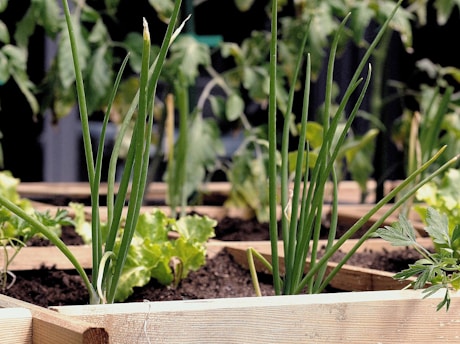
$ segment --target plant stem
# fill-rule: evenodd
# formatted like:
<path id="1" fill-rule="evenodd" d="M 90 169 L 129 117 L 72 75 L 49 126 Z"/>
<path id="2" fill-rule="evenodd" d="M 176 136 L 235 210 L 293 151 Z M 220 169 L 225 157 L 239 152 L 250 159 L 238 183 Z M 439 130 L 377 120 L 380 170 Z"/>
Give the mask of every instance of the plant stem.
<path id="1" fill-rule="evenodd" d="M 274 288 L 277 295 L 281 293 L 281 287 L 279 265 L 278 250 L 277 243 L 278 239 L 277 216 L 277 185 L 276 181 L 277 177 L 276 154 L 277 150 L 276 129 L 276 103 L 277 71 L 277 20 L 278 0 L 272 0 L 272 4 L 271 15 L 272 13 L 271 28 L 270 59 L 270 70 L 269 113 L 268 123 L 269 139 L 269 165 L 268 169 L 269 177 L 269 196 L 270 218 L 269 224 L 271 245 L 273 272 Z"/>

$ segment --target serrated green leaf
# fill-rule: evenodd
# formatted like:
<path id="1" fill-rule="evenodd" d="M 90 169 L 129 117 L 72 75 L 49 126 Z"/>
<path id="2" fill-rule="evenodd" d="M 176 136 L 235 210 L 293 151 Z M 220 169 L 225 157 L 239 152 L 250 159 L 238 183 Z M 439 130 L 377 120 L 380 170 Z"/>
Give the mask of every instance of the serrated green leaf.
<path id="1" fill-rule="evenodd" d="M 12 77 L 23 94 L 26 98 L 29 105 L 34 115 L 39 112 L 39 104 L 34 94 L 35 86 L 31 81 L 27 73 L 27 50 L 13 45 L 9 44 L 2 47 L 2 53 L 5 58 L 2 63 L 7 63 L 7 69 L 4 73 L 4 77 L 8 78 Z"/>
<path id="2" fill-rule="evenodd" d="M 29 79 L 27 74 L 21 71 L 14 70 L 11 74 L 22 93 L 25 97 L 34 115 L 38 114 L 39 110 L 39 106 L 38 101 L 35 96 L 33 92 L 35 86 Z"/>
<path id="3" fill-rule="evenodd" d="M 54 93 L 53 112 L 58 120 L 68 115 L 74 108 L 76 100 L 75 90 L 74 86 L 67 88 L 62 87 L 58 81 L 54 88 Z"/>
<path id="4" fill-rule="evenodd" d="M 14 37 L 16 44 L 20 47 L 27 48 L 29 44 L 29 39 L 35 30 L 36 26 L 36 20 L 35 15 L 32 9 L 29 9 L 20 21 L 16 25 L 16 29 L 14 33 Z"/>
<path id="5" fill-rule="evenodd" d="M 150 270 L 145 267 L 145 266 L 137 264 L 131 264 L 127 261 L 124 267 L 122 275 L 120 277 L 116 291 L 115 301 L 122 302 L 128 298 L 133 292 L 133 288 L 137 286 L 144 286 L 150 281 L 151 277 Z"/>
<path id="6" fill-rule="evenodd" d="M 8 0 L 0 0 L 0 13 L 4 12 L 6 9 L 8 5 Z"/>
<path id="7" fill-rule="evenodd" d="M 48 36 L 54 38 L 59 29 L 60 24 L 61 20 L 61 10 L 59 4 L 54 0 L 32 0 L 33 8 L 35 14 L 35 18 L 37 18 L 39 23 L 45 30 Z"/>
<path id="8" fill-rule="evenodd" d="M 205 264 L 206 260 L 206 250 L 204 244 L 194 243 L 181 237 L 174 241 L 174 245 L 176 256 L 182 263 L 182 275 L 179 277 L 182 279 L 186 277 L 191 271 L 195 271 Z"/>
<path id="9" fill-rule="evenodd" d="M 9 80 L 10 76 L 9 67 L 9 63 L 8 59 L 2 51 L 0 48 L 0 85 L 4 84 Z"/>
<path id="10" fill-rule="evenodd" d="M 195 81 L 199 74 L 199 70 L 200 66 L 207 66 L 211 63 L 209 46 L 203 43 L 198 42 L 193 36 L 184 34 L 178 37 L 171 47 L 170 50 L 171 55 L 168 61 L 168 65 L 172 65 L 176 69 L 180 70 L 181 75 L 185 77 L 187 84 L 183 87 L 189 86 L 195 83 Z"/>
<path id="11" fill-rule="evenodd" d="M 308 121 L 306 127 L 306 139 L 308 140 L 309 144 L 312 149 L 320 148 L 323 142 L 323 137 L 324 133 L 322 125 L 318 123 L 313 121 Z"/>
<path id="12" fill-rule="evenodd" d="M 446 245 L 450 247 L 450 243 L 448 221 L 446 214 L 441 214 L 431 207 L 427 207 L 427 214 L 426 221 L 428 225 L 425 230 L 432 239 L 436 243 L 440 245 Z"/>
<path id="13" fill-rule="evenodd" d="M 235 2 L 235 4 L 239 11 L 244 12 L 249 10 L 254 3 L 254 0 L 234 0 Z"/>
<path id="14" fill-rule="evenodd" d="M 149 247 L 149 251 L 150 259 L 146 259 L 147 255 L 144 253 L 146 249 L 146 242 L 141 240 L 138 238 L 134 238 L 129 248 L 125 263 L 117 287 L 115 299 L 120 302 L 123 301 L 132 294 L 134 287 L 147 285 L 151 278 L 151 271 L 159 259 L 162 255 L 160 246 L 158 247 L 156 252 L 152 247 Z M 115 248 L 115 253 L 118 253 L 118 242 Z"/>
<path id="15" fill-rule="evenodd" d="M 170 224 L 172 221 L 167 217 L 165 213 L 160 210 L 156 209 L 149 213 L 142 213 L 139 217 L 135 235 L 140 237 L 147 238 L 153 243 L 158 242 L 162 242 L 167 241 L 168 237 L 168 232 Z"/>
<path id="16" fill-rule="evenodd" d="M 240 154 L 234 156 L 232 166 L 227 175 L 232 186 L 229 198 L 225 201 L 225 206 L 242 206 L 251 209 L 255 212 L 258 221 L 263 222 L 268 222 L 269 214 L 269 199 L 268 192 L 266 156 L 262 155 L 255 159 L 251 152 L 246 150 Z"/>
<path id="17" fill-rule="evenodd" d="M 168 22 L 169 18 L 170 18 L 174 7 L 174 3 L 173 0 L 149 0 L 150 5 L 154 8 L 157 13 L 159 18 L 166 23 Z"/>
<path id="18" fill-rule="evenodd" d="M 226 113 L 225 109 L 226 105 L 226 100 L 221 96 L 210 95 L 209 100 L 211 106 L 212 112 L 215 116 L 221 119 L 226 119 Z"/>
<path id="19" fill-rule="evenodd" d="M 214 120 L 204 119 L 200 116 L 196 116 L 189 126 L 188 131 L 188 138 L 187 158 L 186 163 L 188 172 L 186 176 L 185 195 L 191 195 L 203 181 L 207 170 L 212 170 L 215 166 L 216 161 L 219 156 L 224 154 L 225 150 L 220 136 L 220 132 Z"/>
<path id="20" fill-rule="evenodd" d="M 73 67 L 73 62 L 72 51 L 70 45 L 70 41 L 68 32 L 66 28 L 63 28 L 61 32 L 61 37 L 58 46 L 58 54 L 57 52 L 59 77 L 60 82 L 65 89 L 67 89 L 75 83 L 75 75 Z M 74 28 L 74 32 L 78 48 L 78 56 L 81 69 L 83 73 L 86 69 L 90 52 L 88 44 L 82 32 L 81 24 L 78 20 L 78 18 L 73 17 L 72 19 Z"/>
<path id="21" fill-rule="evenodd" d="M 393 223 L 391 226 L 385 226 L 384 228 L 380 228 L 376 230 L 376 235 L 389 242 L 394 246 L 410 246 L 415 244 L 416 240 L 415 231 L 412 225 L 404 215 L 401 215 L 398 222 Z"/>
<path id="22" fill-rule="evenodd" d="M 192 242 L 204 244 L 209 238 L 214 237 L 214 228 L 217 224 L 217 221 L 206 216 L 191 215 L 183 217 L 177 220 L 175 226 L 178 233 L 185 239 Z"/>
<path id="23" fill-rule="evenodd" d="M 80 203 L 72 202 L 68 206 L 73 210 L 74 214 L 75 230 L 82 238 L 85 244 L 91 244 L 92 240 L 92 233 L 91 224 L 86 221 L 86 217 L 84 208 L 84 204 Z"/>
<path id="24" fill-rule="evenodd" d="M 143 38 L 141 34 L 134 32 L 130 32 L 126 37 L 123 42 L 127 50 L 130 54 L 129 64 L 132 70 L 137 73 L 140 73 L 141 69 L 142 61 L 142 54 Z"/>
<path id="25" fill-rule="evenodd" d="M 3 21 L 0 20 L 0 42 L 6 44 L 10 43 L 10 37 L 8 29 L 6 25 Z"/>
<path id="26" fill-rule="evenodd" d="M 243 78 L 242 80 L 244 88 L 248 90 L 250 94 L 251 98 L 257 101 L 262 101 L 267 99 L 269 88 L 269 74 L 266 68 L 260 67 L 244 67 L 243 72 Z"/>
<path id="27" fill-rule="evenodd" d="M 174 275 L 172 270 L 169 264 L 173 254 L 174 254 L 175 250 L 171 248 L 171 243 L 168 242 L 166 247 L 162 247 L 162 254 L 161 259 L 157 260 L 155 265 L 150 271 L 150 276 L 156 280 L 163 285 L 167 286 L 171 284 L 174 280 Z"/>
<path id="28" fill-rule="evenodd" d="M 113 81 L 113 76 L 112 65 L 107 60 L 107 46 L 104 45 L 99 46 L 90 60 L 88 65 L 86 82 L 87 106 L 89 114 L 105 105 L 106 98 L 111 90 L 111 88 Z"/>
<path id="29" fill-rule="evenodd" d="M 88 41 L 92 43 L 106 44 L 110 37 L 107 28 L 104 23 L 102 19 L 98 19 L 92 29 L 88 38 Z"/>
<path id="30" fill-rule="evenodd" d="M 361 2 L 357 1 L 359 2 L 355 2 L 355 5 L 352 10 L 350 20 L 350 26 L 353 33 L 353 40 L 359 45 L 363 43 L 361 41 L 364 37 L 364 33 L 368 28 L 371 21 L 374 17 L 374 13 L 373 11 L 366 2 Z"/>
<path id="31" fill-rule="evenodd" d="M 228 121 L 233 121 L 238 119 L 244 111 L 244 107 L 245 105 L 243 100 L 238 94 L 234 93 L 232 93 L 228 98 L 226 102 L 225 111 L 225 116 Z"/>

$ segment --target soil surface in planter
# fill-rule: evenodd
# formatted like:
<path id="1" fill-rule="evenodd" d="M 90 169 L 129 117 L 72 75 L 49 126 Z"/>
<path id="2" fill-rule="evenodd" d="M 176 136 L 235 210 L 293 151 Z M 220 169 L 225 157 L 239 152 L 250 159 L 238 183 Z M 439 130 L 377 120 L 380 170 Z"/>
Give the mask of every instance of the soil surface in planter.
<path id="1" fill-rule="evenodd" d="M 207 259 L 207 264 L 196 272 L 191 272 L 187 278 L 182 281 L 177 288 L 165 287 L 153 280 L 147 285 L 141 288 L 135 288 L 134 292 L 127 301 L 152 301 L 241 297 L 255 296 L 251 278 L 249 272 L 241 267 L 224 250 L 212 259 Z M 81 279 L 75 271 L 65 271 L 45 268 L 39 270 L 16 272 L 16 282 L 3 294 L 44 307 L 61 305 L 84 304 L 88 303 L 88 294 Z M 354 255 L 348 264 L 393 272 L 400 271 L 419 258 L 415 251 L 408 249 L 393 251 L 378 255 L 374 252 L 367 252 Z M 221 220 L 216 228 L 216 239 L 239 241 L 268 240 L 268 225 L 259 223 L 255 220 L 244 220 L 233 218 L 226 218 Z M 260 274 L 259 279 L 262 295 L 273 295 L 272 278 L 268 275 Z M 82 240 L 71 230 L 63 230 L 63 239 L 68 244 L 81 244 Z M 50 244 L 43 240 L 36 240 L 28 245 L 45 245 Z"/>

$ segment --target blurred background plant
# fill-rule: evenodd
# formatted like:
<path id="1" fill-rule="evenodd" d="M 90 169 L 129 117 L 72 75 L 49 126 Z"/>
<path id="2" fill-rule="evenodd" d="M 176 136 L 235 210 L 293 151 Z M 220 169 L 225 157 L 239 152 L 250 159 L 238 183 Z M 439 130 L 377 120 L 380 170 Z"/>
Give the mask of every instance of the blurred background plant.
<path id="1" fill-rule="evenodd" d="M 267 202 L 265 179 L 267 165 L 265 127 L 267 120 L 268 79 L 268 25 L 270 17 L 269 2 L 258 0 L 238 0 L 225 5 L 231 9 L 224 15 L 208 15 L 222 13 L 224 4 L 215 1 L 197 0 L 184 2 L 184 16 L 191 14 L 184 35 L 174 43 L 165 65 L 165 77 L 160 81 L 156 114 L 158 126 L 153 129 L 152 145 L 153 166 L 164 164 L 164 172 L 182 143 L 178 128 L 172 131 L 176 148 L 166 146 L 165 129 L 167 108 L 164 102 L 169 94 L 174 94 L 173 115 L 176 128 L 186 124 L 191 127 L 187 141 L 186 178 L 181 188 L 185 192 L 173 191 L 168 197 L 172 205 L 199 199 L 200 185 L 207 180 L 227 179 L 233 185 L 227 205 L 240 205 L 254 209 L 261 220 L 265 218 Z M 340 179 L 353 179 L 360 184 L 364 199 L 368 178 L 377 180 L 377 198 L 382 196 L 383 180 L 403 177 L 407 170 L 402 162 L 407 154 L 397 150 L 391 139 L 392 123 L 406 108 L 409 89 L 421 90 L 420 73 L 412 76 L 412 68 L 402 69 L 401 65 L 419 57 L 416 44 L 430 28 L 448 25 L 451 17 L 457 18 L 457 4 L 453 1 L 408 1 L 398 12 L 381 44 L 372 56 L 374 75 L 369 94 L 351 132 L 341 160 Z M 34 118 L 34 136 L 41 130 L 42 115 L 49 113 L 55 126 L 76 106 L 70 53 L 66 44 L 62 13 L 57 2 L 48 0 L 32 0 L 18 11 L 14 2 L 0 1 L 0 38 L 2 45 L 0 49 L 0 90 L 16 83 Z M 386 19 L 396 1 L 279 1 L 279 87 L 277 103 L 281 114 L 286 107 L 287 94 L 292 78 L 295 55 L 308 22 L 314 35 L 306 44 L 312 63 L 311 121 L 320 122 L 321 103 L 325 74 L 323 65 L 334 34 L 344 16 L 351 11 L 350 26 L 342 36 L 338 46 L 339 67 L 334 94 L 338 99 L 344 92 L 344 84 L 370 38 L 375 35 L 375 28 Z M 94 122 L 100 120 L 114 76 L 112 72 L 120 63 L 126 52 L 131 51 L 128 76 L 122 83 L 112 114 L 112 121 L 116 127 L 122 119 L 119 115 L 136 86 L 133 78 L 140 70 L 141 35 L 128 18 L 128 13 L 143 11 L 155 32 L 163 32 L 166 26 L 164 22 L 172 8 L 173 0 L 152 0 L 133 5 L 122 1 L 89 1 L 75 1 L 75 22 L 86 88 L 89 94 L 88 105 Z M 55 54 L 46 62 L 36 56 L 37 44 L 45 45 L 35 37 L 40 32 L 54 43 Z M 3 147 L 16 148 L 8 125 L 0 123 L 0 129 L 4 132 Z M 152 180 L 177 180 L 170 166 L 168 172 L 151 176 Z M 32 63 L 49 66 L 38 76 L 30 72 Z M 32 143 L 23 153 L 34 157 L 39 169 L 41 153 L 32 154 Z M 412 97 L 411 110 L 422 112 L 423 103 Z M 293 148 L 298 138 L 298 129 L 291 125 Z M 10 111 L 5 97 L 1 95 L 2 112 Z M 157 50 L 157 35 L 153 33 L 152 58 Z M 8 16 L 11 8 L 16 9 L 16 24 Z M 9 152 L 5 157 L 7 165 L 16 164 Z M 300 113 L 300 104 L 294 104 L 293 113 Z M 298 81 L 295 86 L 300 93 L 304 86 Z M 20 122 L 18 116 L 1 116 Z M 236 29 L 234 23 L 237 18 L 243 18 Z M 351 45 L 350 53 L 342 54 Z M 444 94 L 445 85 L 438 90 Z M 179 95 L 186 88 L 186 94 Z"/>

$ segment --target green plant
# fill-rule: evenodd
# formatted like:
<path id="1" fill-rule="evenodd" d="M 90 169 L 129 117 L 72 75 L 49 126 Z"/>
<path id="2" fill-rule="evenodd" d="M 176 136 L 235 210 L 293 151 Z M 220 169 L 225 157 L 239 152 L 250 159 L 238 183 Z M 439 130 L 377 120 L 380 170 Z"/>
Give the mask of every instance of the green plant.
<path id="1" fill-rule="evenodd" d="M 2 251 L 2 265 L 0 269 L 0 289 L 4 291 L 14 284 L 15 275 L 8 269 L 20 251 L 32 237 L 41 235 L 30 224 L 19 217 L 9 210 L 2 207 L 0 210 L 0 244 Z M 21 180 L 13 177 L 9 171 L 2 171 L 0 174 L 0 194 L 25 212 L 39 221 L 51 231 L 59 235 L 63 225 L 69 225 L 73 223 L 67 212 L 59 208 L 53 216 L 49 211 L 43 212 L 39 212 L 34 209 L 30 200 L 21 197 L 17 191 L 17 187 Z"/>
<path id="2" fill-rule="evenodd" d="M 458 186 L 460 181 L 460 170 L 454 168 L 450 168 L 440 177 L 426 184 L 418 190 L 415 196 L 418 202 L 413 205 L 414 210 L 418 213 L 423 221 L 426 221 L 427 208 L 430 207 L 443 214 L 447 217 L 452 230 L 460 220 L 460 202 L 459 200 L 460 194 Z"/>
<path id="3" fill-rule="evenodd" d="M 341 54 L 349 41 L 364 49 L 369 45 L 365 39 L 376 23 L 382 25 L 393 9 L 394 1 L 363 2 L 359 1 L 299 1 L 294 4 L 294 10 L 289 11 L 289 2 L 281 1 L 278 5 L 289 13 L 278 19 L 281 29 L 279 33 L 278 76 L 279 74 L 277 101 L 280 111 L 284 113 L 288 97 L 284 89 L 288 89 L 294 80 L 298 91 L 302 89 L 300 78 L 294 79 L 294 61 L 304 33 L 308 27 L 312 34 L 306 45 L 311 57 L 311 81 L 316 80 L 324 61 L 325 52 L 331 45 L 332 39 L 345 15 L 350 14 L 348 27 L 342 32 L 338 42 L 337 55 Z M 398 34 L 407 52 L 412 52 L 412 26 L 417 25 L 425 25 L 427 20 L 426 16 L 432 4 L 437 12 L 437 25 L 444 25 L 457 5 L 454 1 L 445 1 L 423 2 L 410 2 L 398 10 L 379 44 L 372 52 L 373 75 L 369 91 L 370 99 L 368 112 L 361 111 L 358 115 L 369 123 L 370 131 L 351 133 L 354 145 L 364 147 L 358 150 L 351 149 L 343 163 L 343 174 L 358 182 L 365 197 L 367 182 L 371 176 L 376 177 L 378 184 L 377 193 L 380 200 L 384 181 L 395 166 L 387 166 L 387 140 L 389 133 L 386 127 L 390 122 L 386 117 L 385 107 L 391 102 L 395 100 L 387 73 L 390 56 L 389 51 L 394 33 Z M 223 76 L 233 88 L 240 87 L 247 90 L 251 98 L 263 106 L 267 105 L 269 71 L 268 73 L 269 35 L 258 31 L 253 33 L 239 46 L 234 43 L 222 43 L 222 55 L 234 58 L 237 67 L 230 71 L 226 71 Z M 314 118 L 321 124 L 321 109 L 317 114 L 312 112 L 309 117 Z M 239 2 L 240 7 L 247 9 L 253 2 L 251 0 Z M 444 71 L 454 76 L 459 75 L 447 67 Z M 450 144 L 447 149 L 451 152 L 455 152 L 455 146 Z M 242 199 L 236 198 L 233 203 L 238 205 Z M 259 198 L 264 199 L 264 189 Z M 338 170 L 339 181 L 343 178 Z M 257 184 L 251 189 L 258 190 Z M 234 193 L 238 198 L 238 189 Z M 251 166 L 249 161 L 245 166 Z"/>
<path id="4" fill-rule="evenodd" d="M 209 238 L 214 236 L 214 227 L 218 222 L 205 216 L 191 215 L 183 216 L 178 219 L 168 216 L 158 208 L 152 211 L 140 214 L 121 275 L 114 300 L 118 302 L 124 301 L 133 291 L 133 287 L 141 287 L 148 283 L 152 278 L 164 285 L 177 286 L 183 278 L 187 277 L 188 273 L 196 270 L 205 264 L 206 248 L 206 243 Z M 91 225 L 85 221 L 84 205 L 77 203 L 71 203 L 70 207 L 75 211 L 76 232 L 81 235 L 86 244 L 92 244 Z M 114 252 L 118 252 L 121 244 L 123 228 L 121 228 L 116 238 Z M 103 236 L 107 235 L 109 228 L 103 223 L 101 229 Z M 171 233 L 177 234 L 171 237 Z"/>
<path id="5" fill-rule="evenodd" d="M 199 99 L 194 108 L 191 104 L 195 104 L 194 89 L 200 67 L 205 68 L 211 64 L 209 47 L 189 34 L 182 34 L 171 48 L 171 53 L 165 66 L 164 78 L 172 87 L 171 99 L 175 101 L 167 102 L 166 110 L 168 118 L 167 133 L 167 167 L 164 179 L 168 186 L 167 203 L 172 211 L 172 215 L 176 214 L 176 209 L 179 205 L 183 216 L 190 197 L 199 189 L 207 174 L 214 169 L 219 156 L 224 150 L 220 135 L 220 131 L 214 119 L 203 117 L 203 107 Z M 178 109 L 178 135 L 174 144 L 174 108 Z M 205 98 L 209 97 L 205 88 L 200 96 Z"/>
<path id="6" fill-rule="evenodd" d="M 89 129 L 88 112 L 80 62 L 79 46 L 73 24 L 76 18 L 70 13 L 68 1 L 62 0 L 68 30 L 67 37 L 74 61 L 74 75 L 76 82 L 87 170 L 91 193 L 92 216 L 91 220 L 92 252 L 92 281 L 67 246 L 52 232 L 41 223 L 1 196 L 0 204 L 10 210 L 29 223 L 36 230 L 44 235 L 63 252 L 76 268 L 89 292 L 91 303 L 113 302 L 139 217 L 145 188 L 149 159 L 151 130 L 153 125 L 153 104 L 160 73 L 169 47 L 181 28 L 175 29 L 182 1 L 176 1 L 174 8 L 162 45 L 151 66 L 150 52 L 151 46 L 148 25 L 144 18 L 142 66 L 140 74 L 139 90 L 134 99 L 120 131 L 126 130 L 135 108 L 138 109 L 136 122 L 132 135 L 123 173 L 116 197 L 114 196 L 115 168 L 123 134 L 118 137 L 111 155 L 111 165 L 109 169 L 107 202 L 108 214 L 107 225 L 109 229 L 106 236 L 102 235 L 99 213 L 99 187 L 106 127 L 109 119 L 110 105 L 105 114 L 96 160 L 94 160 Z M 122 218 L 122 212 L 127 198 L 128 188 L 130 193 L 120 246 L 115 253 L 116 240 Z M 128 59 L 126 58 L 117 76 L 111 95 L 111 105 L 121 78 L 121 75 Z M 78 8 L 76 14 L 77 20 L 81 9 Z"/>
<path id="7" fill-rule="evenodd" d="M 421 289 L 427 287 L 423 291 L 425 298 L 435 293 L 441 289 L 445 289 L 444 299 L 437 305 L 437 311 L 445 306 L 447 311 L 450 305 L 450 290 L 460 290 L 460 266 L 459 262 L 460 254 L 460 226 L 457 221 L 454 224 L 450 223 L 447 216 L 428 206 L 426 213 L 426 223 L 425 232 L 432 238 L 435 249 L 433 253 L 418 243 L 416 239 L 416 233 L 411 223 L 404 215 L 400 215 L 399 221 L 394 223 L 390 226 L 386 226 L 377 230 L 375 235 L 380 237 L 389 242 L 394 246 L 409 246 L 415 248 L 420 254 L 422 258 L 418 260 L 413 264 L 410 264 L 408 268 L 394 275 L 394 278 L 400 280 L 406 280 L 415 276 L 415 280 L 410 282 L 409 286 L 411 286 L 415 289 Z"/>
<path id="8" fill-rule="evenodd" d="M 294 86 L 298 94 L 305 87 L 302 70 L 299 77 L 295 78 L 295 61 L 302 38 L 307 31 L 311 32 L 310 39 L 304 44 L 311 57 L 311 79 L 313 88 L 323 67 L 325 54 L 331 46 L 333 37 L 340 26 L 340 22 L 349 12 L 348 25 L 342 32 L 337 43 L 337 55 L 343 53 L 348 43 L 353 42 L 357 47 L 366 48 L 368 44 L 365 39 L 365 35 L 373 21 L 382 24 L 393 10 L 394 1 L 365 2 L 355 1 L 331 1 L 313 2 L 300 1 L 295 3 L 293 13 L 288 10 L 279 20 L 279 42 L 277 92 L 276 103 L 281 113 L 286 113 L 288 101 L 288 89 Z M 382 84 L 386 81 L 383 74 L 385 58 L 391 32 L 387 32 L 378 46 L 373 50 L 374 72 L 375 76 L 371 82 L 372 108 L 368 113 L 362 111 L 357 115 L 370 122 L 370 129 L 364 132 L 350 131 L 347 144 L 349 149 L 342 164 L 343 170 L 338 176 L 341 181 L 348 172 L 350 177 L 358 182 L 364 197 L 367 190 L 367 181 L 374 172 L 373 161 L 374 142 L 378 134 L 377 130 L 381 131 L 385 129 L 379 117 L 383 103 L 375 101 L 381 99 L 383 90 Z M 268 61 L 270 34 L 262 32 L 254 32 L 251 36 L 244 40 L 240 47 L 234 43 L 224 43 L 222 47 L 222 55 L 234 58 L 237 67 L 233 70 L 224 73 L 223 77 L 229 80 L 229 84 L 234 88 L 239 86 L 247 91 L 251 99 L 265 106 L 268 102 L 269 65 Z M 398 32 L 406 48 L 410 49 L 412 42 L 412 35 L 408 12 L 402 8 L 394 15 L 394 19 L 389 25 L 393 31 Z M 309 119 L 322 123 L 323 109 L 313 110 L 309 115 Z M 279 2 L 280 8 L 290 7 L 286 1 Z M 334 89 L 334 97 L 338 95 L 341 90 Z M 299 131 L 292 130 L 294 135 L 298 135 Z M 245 1 L 246 6 L 250 6 L 250 1 Z M 344 111 L 351 111 L 347 106 Z M 328 106 L 338 106 L 338 104 L 331 104 Z M 294 123 L 290 129 L 295 128 Z"/>
<path id="9" fill-rule="evenodd" d="M 392 138 L 400 150 L 404 150 L 406 157 L 405 165 L 407 174 L 412 173 L 424 161 L 445 144 L 448 148 L 445 155 L 451 156 L 458 152 L 459 145 L 458 140 L 460 136 L 458 116 L 459 109 L 458 102 L 458 94 L 454 93 L 454 87 L 449 85 L 448 79 L 459 80 L 460 74 L 458 68 L 438 66 L 425 58 L 417 62 L 418 69 L 431 77 L 434 81 L 434 86 L 424 84 L 420 85 L 420 90 L 407 90 L 400 92 L 410 95 L 416 99 L 419 109 L 412 111 L 405 109 L 402 116 L 398 119 L 393 127 Z M 433 188 L 435 184 L 443 184 L 442 188 L 446 187 L 448 177 L 441 176 L 443 181 L 435 180 L 424 186 L 414 197 L 420 201 L 424 201 L 436 208 L 433 196 L 426 191 Z M 405 204 L 402 210 L 406 216 L 412 207 L 413 200 Z M 447 160 L 442 158 L 430 167 L 431 172 L 444 163 Z M 421 207 L 417 203 L 416 208 Z M 401 85 L 395 86 L 401 88 Z"/>
<path id="10" fill-rule="evenodd" d="M 360 76 L 372 52 L 384 34 L 394 13 L 398 10 L 401 0 L 394 6 L 393 11 L 379 31 L 375 39 L 371 42 L 354 74 L 339 106 L 334 113 L 330 114 L 333 73 L 339 34 L 344 30 L 348 17 L 344 19 L 332 45 L 327 71 L 326 98 L 323 117 L 324 138 L 320 149 L 314 161 L 310 161 L 309 143 L 306 139 L 310 75 L 310 57 L 307 53 L 305 90 L 303 96 L 303 108 L 299 143 L 293 177 L 293 188 L 290 187 L 288 146 L 290 115 L 290 107 L 288 105 L 284 118 L 281 147 L 281 164 L 279 165 L 277 146 L 276 106 L 277 60 L 277 2 L 273 0 L 272 17 L 269 120 L 269 168 L 270 232 L 272 255 L 271 264 L 252 249 L 247 249 L 250 262 L 254 253 L 273 273 L 275 294 L 320 293 L 339 270 L 364 241 L 371 237 L 384 220 L 407 200 L 422 185 L 440 174 L 457 161 L 457 156 L 412 187 L 374 224 L 367 231 L 331 272 L 326 272 L 327 262 L 335 252 L 385 204 L 389 202 L 396 194 L 411 184 L 414 179 L 431 165 L 443 153 L 444 147 L 380 201 L 365 215 L 359 220 L 340 238 L 336 238 L 337 217 L 337 184 L 336 159 L 370 82 L 370 72 L 366 78 L 344 128 L 339 126 L 345 106 L 349 103 L 351 95 L 357 90 L 363 81 Z M 324 202 L 325 186 L 330 180 L 333 184 L 332 218 L 324 254 L 318 258 L 319 241 Z M 285 267 L 285 273 L 281 275 L 278 253 L 278 232 L 282 233 Z M 307 35 L 304 36 L 296 66 L 296 73 L 300 68 Z M 281 218 L 281 231 L 278 226 L 277 210 L 279 205 L 283 211 Z M 307 256 L 311 261 L 309 270 L 304 273 Z M 291 88 L 289 104 L 292 104 L 294 93 Z M 257 277 L 253 271 L 255 286 L 257 290 Z M 310 162 L 314 166 L 309 170 Z"/>

